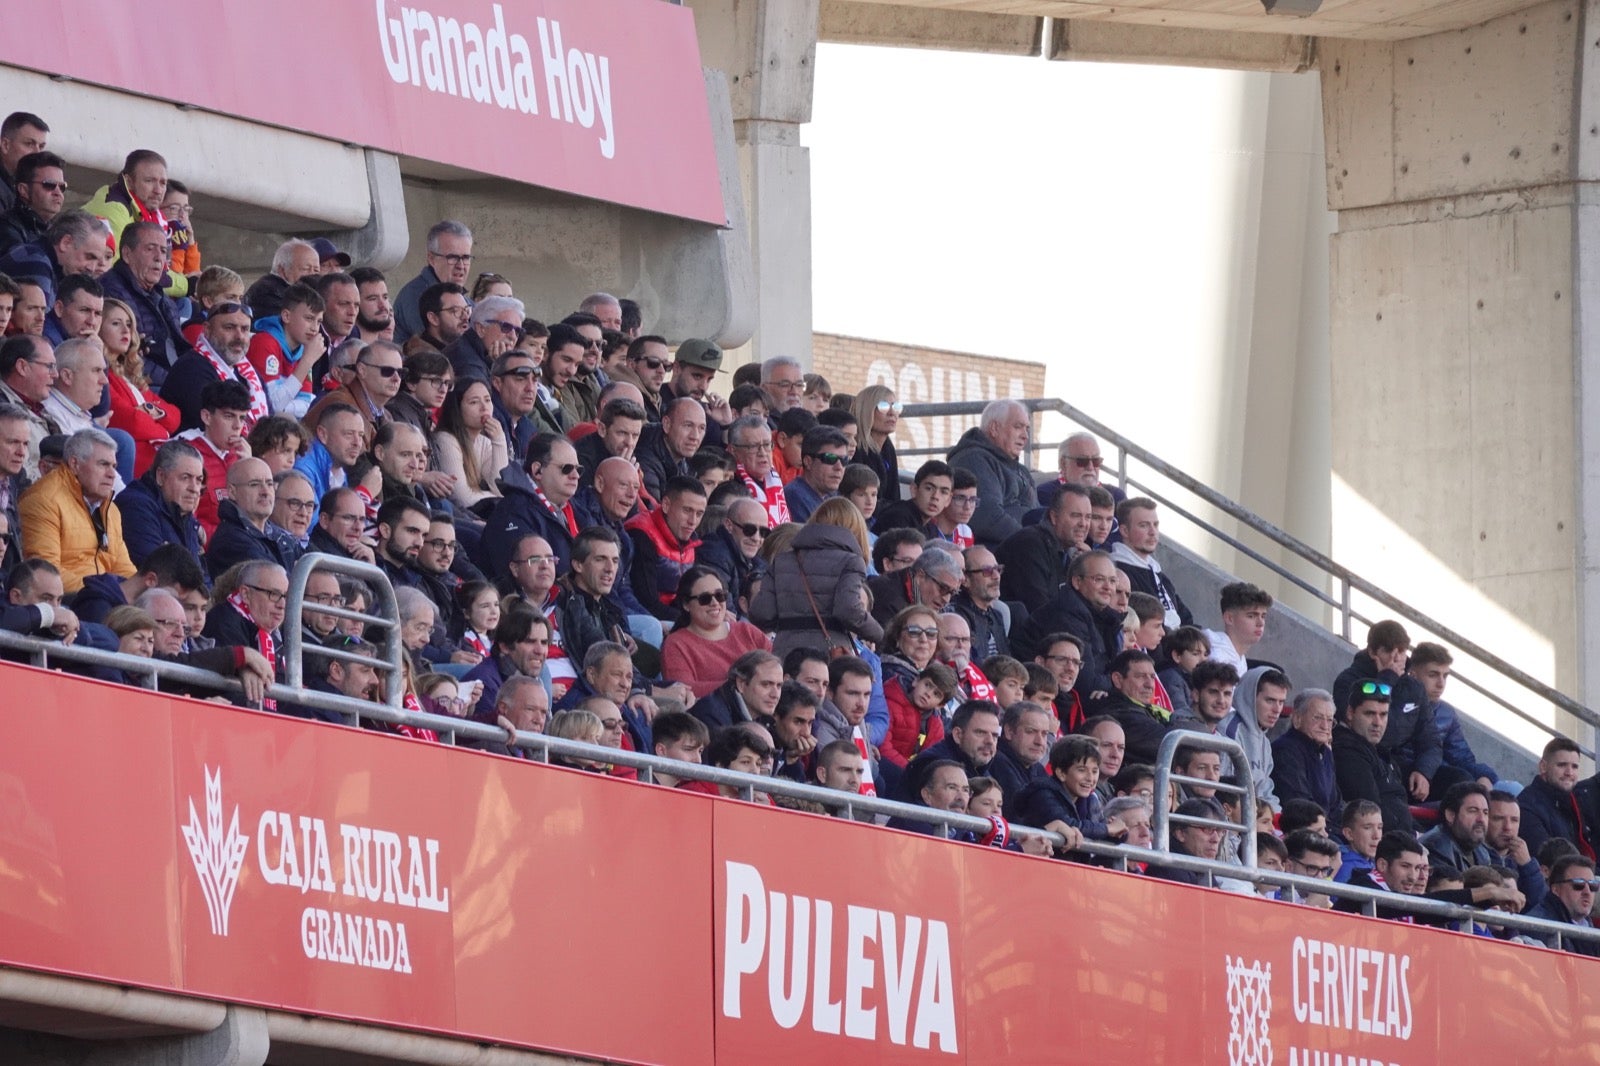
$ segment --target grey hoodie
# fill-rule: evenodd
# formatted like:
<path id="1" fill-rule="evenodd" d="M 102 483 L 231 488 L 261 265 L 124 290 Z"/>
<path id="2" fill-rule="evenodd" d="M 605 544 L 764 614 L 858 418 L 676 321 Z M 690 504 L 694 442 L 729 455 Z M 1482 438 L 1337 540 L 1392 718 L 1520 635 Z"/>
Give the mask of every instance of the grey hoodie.
<path id="1" fill-rule="evenodd" d="M 1274 762 L 1270 740 L 1259 724 L 1255 711 L 1255 703 L 1260 679 L 1271 667 L 1257 667 L 1247 671 L 1234 690 L 1232 711 L 1219 723 L 1217 733 L 1239 742 L 1248 757 L 1257 801 L 1267 803 L 1276 811 L 1281 810 L 1281 804 L 1275 793 L 1272 777 Z"/>

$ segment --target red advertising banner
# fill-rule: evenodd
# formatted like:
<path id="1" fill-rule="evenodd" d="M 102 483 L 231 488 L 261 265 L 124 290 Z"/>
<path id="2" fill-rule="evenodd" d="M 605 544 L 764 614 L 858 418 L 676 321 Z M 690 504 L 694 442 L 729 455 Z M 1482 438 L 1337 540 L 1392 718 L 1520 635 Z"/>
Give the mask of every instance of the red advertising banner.
<path id="1" fill-rule="evenodd" d="M 855 1064 L 1219 1063 L 1234 1066 L 1600 1063 L 1595 962 L 1572 955 L 1263 901 L 347 729 L 129 690 L 0 664 L 12 727 L 0 754 L 0 964 L 615 1061 L 691 1066 L 761 1062 Z"/>
<path id="2" fill-rule="evenodd" d="M 154 20 L 145 5 L 116 0 L 0 1 L 0 62 L 584 196 L 724 226 L 726 222 L 692 11 L 657 0 L 418 0 L 414 6 L 393 0 L 216 0 L 196 10 Z M 123 148 L 162 148 L 131 139 Z"/>

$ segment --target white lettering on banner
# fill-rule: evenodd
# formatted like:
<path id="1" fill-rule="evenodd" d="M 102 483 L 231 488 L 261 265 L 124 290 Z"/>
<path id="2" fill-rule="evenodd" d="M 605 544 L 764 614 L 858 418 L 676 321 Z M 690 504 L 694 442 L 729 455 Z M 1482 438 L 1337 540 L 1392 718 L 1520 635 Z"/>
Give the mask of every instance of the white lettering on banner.
<path id="1" fill-rule="evenodd" d="M 867 368 L 864 385 L 881 384 L 894 390 L 898 399 L 904 403 L 939 403 L 1027 397 L 1027 385 L 1021 378 L 1011 377 L 1004 382 L 1004 392 L 1000 392 L 1001 382 L 994 376 L 935 365 L 926 368 L 917 362 L 895 362 L 885 359 L 876 359 Z M 978 425 L 978 415 L 901 421 L 901 439 L 895 443 L 902 448 L 932 448 L 947 449 L 955 444 L 966 430 Z"/>
<path id="2" fill-rule="evenodd" d="M 1409 982 L 1410 956 L 1298 937 L 1293 944 L 1293 1000 L 1295 1021 L 1331 1028 L 1408 1040 L 1413 1030 L 1414 1020 Z"/>
<path id="3" fill-rule="evenodd" d="M 745 980 L 766 968 L 767 1006 L 774 1021 L 785 1029 L 795 1028 L 804 1016 L 808 985 L 811 999 L 810 1025 L 815 1032 L 872 1041 L 884 1037 L 897 1046 L 909 1042 L 916 1048 L 958 1054 L 949 934 L 946 922 L 855 905 L 846 905 L 842 987 L 835 996 L 833 977 L 837 948 L 833 934 L 834 902 L 768 890 L 758 868 L 729 860 L 724 865 L 726 882 L 722 1012 L 727 1018 L 742 1018 Z M 881 974 L 883 994 L 875 996 Z"/>
<path id="4" fill-rule="evenodd" d="M 420 8 L 400 7 L 397 15 L 390 15 L 391 0 L 374 0 L 381 51 L 392 81 L 530 115 L 540 115 L 533 53 L 527 36 L 507 31 L 502 4 L 492 4 L 493 24 L 485 29 L 473 21 L 439 16 Z M 616 146 L 609 57 L 576 48 L 564 49 L 560 22 L 539 16 L 536 20 L 550 118 L 592 130 L 599 123 L 598 145 L 602 158 L 613 159 Z"/>
<path id="5" fill-rule="evenodd" d="M 439 879 L 439 841 L 379 828 L 337 823 L 341 878 L 336 878 L 328 824 L 322 818 L 264 809 L 257 822 L 255 854 L 263 885 L 346 897 L 355 907 L 382 904 L 448 914 L 451 890 Z M 413 973 L 407 929 L 401 920 L 307 905 L 300 917 L 300 944 L 307 958 L 406 974 Z M 203 824 L 189 801 L 189 824 L 179 827 L 191 851 L 216 935 L 227 936 L 229 912 L 239 871 L 249 850 L 247 837 L 238 830 L 238 806 L 233 807 L 232 824 L 223 832 L 222 771 L 205 767 L 207 817 Z"/>

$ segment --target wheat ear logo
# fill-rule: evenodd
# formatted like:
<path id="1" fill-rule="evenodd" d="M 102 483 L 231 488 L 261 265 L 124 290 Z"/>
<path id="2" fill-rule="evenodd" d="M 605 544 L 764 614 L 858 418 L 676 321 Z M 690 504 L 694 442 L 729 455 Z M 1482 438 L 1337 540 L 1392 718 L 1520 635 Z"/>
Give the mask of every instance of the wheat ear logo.
<path id="1" fill-rule="evenodd" d="M 238 806 L 234 806 L 227 830 L 223 831 L 223 811 L 220 767 L 214 774 L 210 767 L 204 767 L 206 816 L 203 824 L 189 796 L 189 821 L 181 830 L 205 897 L 213 934 L 227 937 L 230 908 L 248 845 L 248 837 L 240 832 Z"/>
<path id="2" fill-rule="evenodd" d="M 1228 1044 L 1228 1059 L 1230 1066 L 1272 1066 L 1273 1050 L 1269 1032 L 1269 1023 L 1272 1006 L 1271 993 L 1271 963 L 1264 965 L 1258 960 L 1248 965 L 1242 957 L 1225 956 L 1228 981 L 1227 1002 L 1230 1013 L 1230 1032 Z"/>

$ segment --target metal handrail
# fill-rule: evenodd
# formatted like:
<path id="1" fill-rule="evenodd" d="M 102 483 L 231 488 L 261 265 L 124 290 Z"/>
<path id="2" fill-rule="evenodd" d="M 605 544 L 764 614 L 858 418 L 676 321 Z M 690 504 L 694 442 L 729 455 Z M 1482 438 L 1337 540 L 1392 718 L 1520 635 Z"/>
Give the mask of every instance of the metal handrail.
<path id="1" fill-rule="evenodd" d="M 1257 861 L 1256 844 L 1256 798 L 1253 771 L 1242 745 L 1232 738 L 1216 734 L 1186 731 L 1171 731 L 1163 737 L 1156 756 L 1152 825 L 1152 832 L 1158 852 L 1170 853 L 1170 828 L 1172 822 L 1221 828 L 1240 832 L 1241 860 L 1246 867 L 1255 867 Z M 1240 823 L 1222 822 L 1207 818 L 1179 814 L 1169 807 L 1173 783 L 1197 785 L 1240 795 Z M 1232 761 L 1237 785 L 1230 785 L 1173 774 L 1173 760 L 1180 747 L 1216 752 L 1228 756 Z"/>
<path id="2" fill-rule="evenodd" d="M 1326 555 L 1061 399 L 1017 399 L 1031 413 L 1056 413 L 1116 447 L 1118 454 L 1118 481 L 1135 484 L 1126 472 L 1129 456 L 1336 580 L 1342 585 L 1338 607 L 1345 639 L 1350 639 L 1351 591 L 1359 592 L 1525 689 L 1589 725 L 1600 729 L 1600 715 L 1579 701 L 1540 680 L 1340 564 Z M 986 401 L 907 404 L 902 417 L 968 416 L 981 414 Z M 1280 565 L 1252 552 L 1250 557 L 1301 588 L 1303 581 Z M 1189 518 L 1209 534 L 1230 540 L 1224 532 L 1195 517 Z M 1519 712 L 1519 716 L 1551 735 L 1562 735 L 1553 727 Z M 939 449 L 906 449 L 900 455 L 918 454 Z M 1039 451 L 1044 446 L 1032 445 L 1030 451 Z M 1317 597 L 1326 602 L 1325 593 Z"/>
<path id="3" fill-rule="evenodd" d="M 433 730 L 443 738 L 452 734 L 527 750 L 541 763 L 558 756 L 636 769 L 642 782 L 649 784 L 657 773 L 734 788 L 747 800 L 757 792 L 811 802 L 850 818 L 856 811 L 917 821 L 940 828 L 986 833 L 993 827 L 989 819 L 810 785 L 533 733 L 515 732 L 472 720 L 392 708 L 384 704 L 274 683 L 266 691 L 274 698 L 373 721 Z M 1461 921 L 1470 920 L 1527 931 L 1557 942 L 1576 940 L 1600 943 L 1600 930 L 1499 912 L 1484 911 L 1445 902 L 1157 850 L 1084 839 L 1073 848 L 1124 870 L 1136 862 L 1205 873 L 1210 881 L 1221 879 L 1295 888 L 1303 892 L 1360 900 L 1371 917 L 1379 906 L 1411 914 Z M 26 652 L 40 666 L 54 660 L 110 667 L 159 682 L 164 679 L 236 694 L 243 692 L 238 680 L 179 663 L 68 645 L 0 630 L 0 649 Z M 1041 828 L 1013 823 L 1014 834 L 1044 838 L 1057 850 L 1067 843 L 1061 835 Z M 1178 742 L 1196 742 L 1206 734 L 1184 733 Z M 1253 788 L 1242 804 L 1253 810 Z M 1253 850 L 1254 831 L 1244 834 Z"/>
<path id="4" fill-rule="evenodd" d="M 396 594 L 386 574 L 378 566 L 321 552 L 310 552 L 299 559 L 290 575 L 288 597 L 285 609 L 285 655 L 286 679 L 291 690 L 303 691 L 305 652 L 331 659 L 366 663 L 378 669 L 383 676 L 385 704 L 396 711 L 402 708 L 404 696 L 404 655 Z M 382 650 L 385 657 L 381 661 L 352 653 L 303 642 L 303 620 L 306 583 L 314 572 L 329 572 L 359 579 L 373 589 L 373 601 L 369 613 L 312 605 L 317 612 L 365 623 L 368 629 L 377 628 L 383 632 Z"/>

